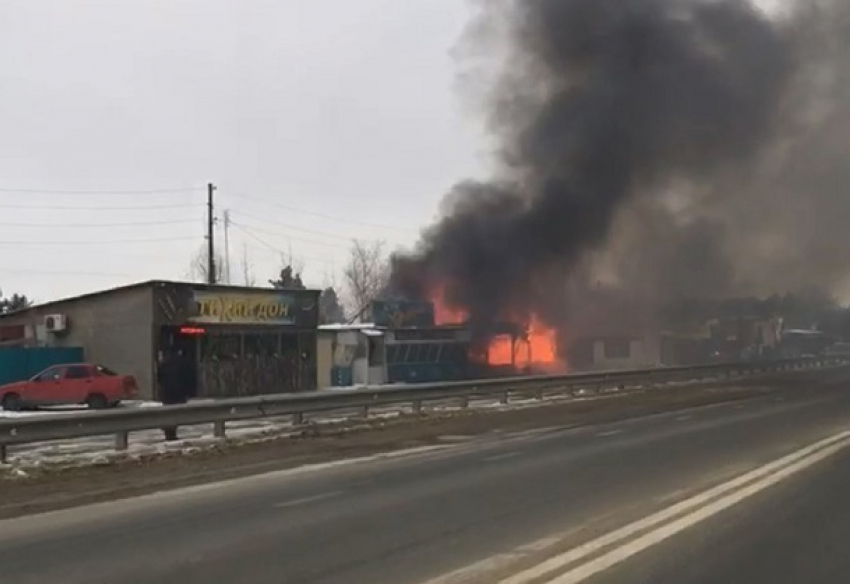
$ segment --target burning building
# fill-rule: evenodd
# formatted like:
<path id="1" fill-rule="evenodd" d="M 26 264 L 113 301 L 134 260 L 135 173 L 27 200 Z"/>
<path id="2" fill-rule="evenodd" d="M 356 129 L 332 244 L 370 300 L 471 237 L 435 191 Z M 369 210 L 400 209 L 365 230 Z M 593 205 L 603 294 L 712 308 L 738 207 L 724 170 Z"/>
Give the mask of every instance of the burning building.
<path id="1" fill-rule="evenodd" d="M 319 386 L 374 385 L 384 383 L 403 383 L 431 382 L 514 375 L 519 373 L 564 371 L 563 363 L 558 356 L 553 331 L 535 322 L 526 328 L 510 322 L 493 323 L 486 337 L 478 334 L 468 325 L 465 313 L 449 310 L 436 298 L 432 301 L 385 300 L 374 301 L 365 317 L 366 323 L 346 325 L 326 325 L 319 328 L 320 362 L 323 352 L 332 355 L 327 378 Z"/>
<path id="2" fill-rule="evenodd" d="M 578 338 L 595 338 L 584 356 L 625 355 L 623 342 L 603 340 L 623 314 L 612 310 L 607 327 L 584 318 L 587 305 L 594 302 L 598 281 L 624 292 L 650 332 L 659 307 L 672 299 L 768 293 L 818 281 L 827 289 L 850 288 L 850 242 L 843 234 L 850 201 L 844 194 L 850 173 L 843 159 L 850 137 L 845 95 L 850 83 L 849 37 L 838 28 L 850 13 L 850 3 L 837 0 L 787 1 L 781 10 L 769 13 L 748 0 L 519 0 L 479 3 L 481 13 L 460 48 L 474 66 L 463 73 L 480 78 L 488 127 L 497 145 L 492 179 L 458 183 L 445 198 L 441 220 L 423 232 L 417 248 L 393 258 L 391 284 L 393 293 L 409 299 L 436 300 L 438 322 L 465 322 L 477 347 L 485 347 L 498 361 L 564 366 Z M 499 326 L 508 321 L 528 332 L 526 354 L 500 339 Z M 654 360 L 649 349 L 641 360 Z"/>

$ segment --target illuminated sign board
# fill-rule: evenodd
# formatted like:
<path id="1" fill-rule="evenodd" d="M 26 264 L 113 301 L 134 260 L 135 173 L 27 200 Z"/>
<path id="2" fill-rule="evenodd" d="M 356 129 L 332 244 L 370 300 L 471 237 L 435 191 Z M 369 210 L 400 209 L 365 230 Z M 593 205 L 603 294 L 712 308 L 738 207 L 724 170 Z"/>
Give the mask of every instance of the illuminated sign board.
<path id="1" fill-rule="evenodd" d="M 204 328 L 187 326 L 184 326 L 179 329 L 180 334 L 192 336 L 198 336 L 202 335 L 206 332 Z"/>
<path id="2" fill-rule="evenodd" d="M 269 294 L 265 295 L 243 294 L 218 294 L 198 291 L 193 295 L 196 307 L 195 315 L 190 320 L 194 323 L 200 323 L 269 324 L 294 324 L 297 305 L 292 297 L 284 294 Z"/>

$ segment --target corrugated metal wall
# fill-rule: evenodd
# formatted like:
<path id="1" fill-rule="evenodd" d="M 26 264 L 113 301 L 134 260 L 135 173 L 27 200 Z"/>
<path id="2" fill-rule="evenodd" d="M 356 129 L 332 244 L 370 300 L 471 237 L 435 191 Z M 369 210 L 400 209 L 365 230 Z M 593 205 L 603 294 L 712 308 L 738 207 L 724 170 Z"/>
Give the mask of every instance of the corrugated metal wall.
<path id="1" fill-rule="evenodd" d="M 84 352 L 82 348 L 76 347 L 61 347 L 27 348 L 8 347 L 0 349 L 0 385 L 27 379 L 52 365 L 66 363 L 75 363 L 84 361 Z"/>

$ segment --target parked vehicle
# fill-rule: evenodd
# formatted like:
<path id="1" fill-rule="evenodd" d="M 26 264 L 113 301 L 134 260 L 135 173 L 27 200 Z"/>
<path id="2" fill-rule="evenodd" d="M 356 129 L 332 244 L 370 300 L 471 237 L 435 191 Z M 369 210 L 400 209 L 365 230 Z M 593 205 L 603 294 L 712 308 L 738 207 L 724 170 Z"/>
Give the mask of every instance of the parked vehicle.
<path id="1" fill-rule="evenodd" d="M 115 406 L 122 400 L 135 398 L 138 392 L 137 384 L 133 376 L 119 375 L 103 366 L 94 364 L 77 363 L 51 366 L 28 380 L 0 386 L 0 405 L 6 410 L 16 411 L 26 408 L 51 405 L 85 404 L 94 409 L 100 409 Z"/>

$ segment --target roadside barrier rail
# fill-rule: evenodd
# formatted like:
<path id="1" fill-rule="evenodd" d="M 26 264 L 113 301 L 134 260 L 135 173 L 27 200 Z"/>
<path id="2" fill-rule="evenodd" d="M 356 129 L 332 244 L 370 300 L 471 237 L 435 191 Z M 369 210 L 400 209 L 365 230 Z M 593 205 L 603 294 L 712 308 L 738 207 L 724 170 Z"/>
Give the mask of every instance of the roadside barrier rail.
<path id="1" fill-rule="evenodd" d="M 790 371 L 841 366 L 849 359 L 840 355 L 786 360 L 745 362 L 540 376 L 522 376 L 454 382 L 428 383 L 397 386 L 372 386 L 347 390 L 329 390 L 292 394 L 280 394 L 228 399 L 154 408 L 123 409 L 14 418 L 0 420 L 0 462 L 7 462 L 7 446 L 114 434 L 116 450 L 127 450 L 130 432 L 168 427 L 213 424 L 214 437 L 225 438 L 227 422 L 275 417 L 292 416 L 293 425 L 302 425 L 309 414 L 351 410 L 350 418 L 366 418 L 373 407 L 409 405 L 413 413 L 419 413 L 426 403 L 456 400 L 460 407 L 468 407 L 471 400 L 496 399 L 505 404 L 517 397 L 542 398 L 553 395 L 580 395 L 591 393 L 648 391 L 661 384 L 712 379 L 730 379 Z"/>

